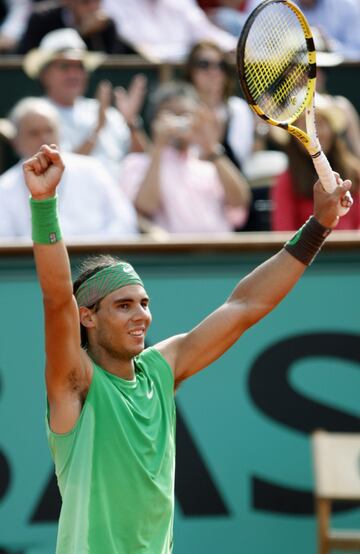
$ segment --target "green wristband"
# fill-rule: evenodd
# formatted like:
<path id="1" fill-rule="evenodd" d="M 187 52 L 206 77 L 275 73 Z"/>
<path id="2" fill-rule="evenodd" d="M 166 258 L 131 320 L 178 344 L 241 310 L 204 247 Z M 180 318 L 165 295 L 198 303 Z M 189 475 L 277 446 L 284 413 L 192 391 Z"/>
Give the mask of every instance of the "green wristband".
<path id="1" fill-rule="evenodd" d="M 292 238 L 283 246 L 290 254 L 301 262 L 306 265 L 310 265 L 321 248 L 326 238 L 330 233 L 331 229 L 325 227 L 316 220 L 314 216 L 311 216 Z"/>
<path id="2" fill-rule="evenodd" d="M 32 222 L 32 239 L 34 243 L 41 244 L 53 244 L 61 240 L 62 237 L 57 214 L 57 196 L 42 200 L 37 200 L 30 197 L 30 203 Z"/>

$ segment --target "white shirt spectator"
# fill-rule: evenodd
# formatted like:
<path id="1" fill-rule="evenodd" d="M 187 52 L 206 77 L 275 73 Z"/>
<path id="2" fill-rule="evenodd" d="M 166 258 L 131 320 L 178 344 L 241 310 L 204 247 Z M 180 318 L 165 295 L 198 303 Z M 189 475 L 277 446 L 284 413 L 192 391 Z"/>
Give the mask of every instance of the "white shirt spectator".
<path id="1" fill-rule="evenodd" d="M 48 99 L 56 109 L 59 115 L 60 129 L 60 142 L 61 150 L 69 152 L 74 151 L 87 139 L 97 124 L 99 105 L 97 100 L 91 98 L 79 97 L 75 101 L 73 106 L 67 107 L 61 106 Z M 130 138 L 130 132 L 123 117 L 118 110 L 112 107 L 108 107 L 106 114 L 106 123 L 99 133 L 96 142 L 95 146 L 91 153 L 91 157 L 96 158 L 105 164 L 106 168 L 110 171 L 117 181 L 120 174 L 122 160 L 129 150 Z"/>
<path id="2" fill-rule="evenodd" d="M 104 0 L 104 9 L 109 13 L 116 23 L 118 32 L 121 38 L 125 39 L 147 58 L 156 61 L 178 61 L 183 59 L 192 44 L 204 39 L 211 39 L 226 51 L 236 49 L 236 38 L 212 24 L 203 11 L 194 0 L 186 0 L 185 6 L 183 1 L 175 0 L 121 0 Z"/>
<path id="3" fill-rule="evenodd" d="M 114 182 L 101 163 L 95 159 L 88 157 L 66 152 L 63 156 L 65 169 L 58 191 L 58 207 L 63 235 L 66 240 L 77 238 L 96 241 L 109 239 L 121 241 L 125 237 L 137 234 L 137 221 L 135 211 L 132 205 Z M 0 237 L 10 239 L 31 239 L 31 226 L 28 190 L 25 186 L 21 161 L 0 176 Z"/>

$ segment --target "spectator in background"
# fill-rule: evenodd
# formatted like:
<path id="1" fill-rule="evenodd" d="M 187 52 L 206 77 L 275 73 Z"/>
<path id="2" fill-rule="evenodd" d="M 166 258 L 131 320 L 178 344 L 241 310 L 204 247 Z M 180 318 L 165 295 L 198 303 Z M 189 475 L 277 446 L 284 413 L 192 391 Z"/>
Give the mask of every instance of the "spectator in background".
<path id="1" fill-rule="evenodd" d="M 200 105 L 195 89 L 187 83 L 170 82 L 159 86 L 151 100 L 152 114 L 150 118 L 152 125 L 153 148 L 149 154 L 130 154 L 125 158 L 122 175 L 123 190 L 127 191 L 139 213 L 170 233 L 213 232 L 228 232 L 245 220 L 250 199 L 250 193 L 247 183 L 239 171 L 226 155 L 218 140 L 218 130 L 217 123 L 210 109 Z M 200 144 L 205 159 L 200 159 L 196 150 Z"/>
<path id="2" fill-rule="evenodd" d="M 198 0 L 198 3 L 212 21 L 221 28 L 238 38 L 242 30 L 244 24 L 249 14 L 261 0 Z"/>
<path id="3" fill-rule="evenodd" d="M 3 0 L 0 4 L 1 11 L 3 15 L 0 27 L 0 53 L 13 53 L 16 49 L 19 41 L 25 29 L 30 12 L 31 12 L 32 4 L 31 0 Z"/>
<path id="4" fill-rule="evenodd" d="M 246 101 L 234 95 L 235 83 L 232 65 L 226 53 L 214 43 L 209 41 L 202 41 L 193 46 L 185 62 L 185 78 L 195 87 L 202 102 L 212 110 L 216 116 L 218 128 L 218 140 L 224 147 L 229 157 L 240 169 L 244 160 L 252 153 L 255 129 L 254 116 Z"/>
<path id="5" fill-rule="evenodd" d="M 345 123 L 343 126 L 342 136 L 350 150 L 354 155 L 360 158 L 360 119 L 357 109 L 349 99 L 341 94 L 340 95 L 331 93 L 328 87 L 328 69 L 340 65 L 344 60 L 344 55 L 334 49 L 332 45 L 318 27 L 313 27 L 311 29 L 314 40 L 316 52 L 316 64 L 317 68 L 316 77 L 316 89 L 322 96 L 326 96 L 327 101 L 333 103 L 335 107 L 334 110 L 342 110 Z M 256 118 L 257 149 L 276 148 L 282 147 L 282 139 L 287 136 L 285 132 L 262 121 L 258 118 Z M 337 89 L 341 91 L 341 86 L 336 84 Z"/>
<path id="6" fill-rule="evenodd" d="M 236 49 L 236 39 L 231 35 L 220 29 L 212 23 L 194 0 L 133 0 L 104 0 L 104 8 L 112 17 L 116 23 L 119 35 L 133 46 L 144 57 L 152 61 L 182 61 L 192 44 L 200 40 L 211 39 L 227 51 Z"/>
<path id="7" fill-rule="evenodd" d="M 350 100 L 345 96 L 331 93 L 327 85 L 328 73 L 328 69 L 340 65 L 344 60 L 344 55 L 334 49 L 320 29 L 316 27 L 312 27 L 312 33 L 314 40 L 316 51 L 316 64 L 317 68 L 316 77 L 316 90 L 323 98 L 325 95 L 329 104 L 333 104 L 335 112 L 342 111 L 344 122 L 341 135 L 351 152 L 360 159 L 360 118 L 357 110 Z M 263 149 L 268 148 L 282 148 L 283 139 L 287 140 L 287 134 L 280 129 L 269 125 L 256 118 L 256 132 L 258 140 L 258 146 Z M 342 88 L 336 85 L 340 90 Z"/>
<path id="8" fill-rule="evenodd" d="M 289 166 L 287 170 L 278 177 L 271 191 L 273 203 L 272 220 L 272 230 L 277 231 L 295 230 L 305 220 L 311 215 L 313 209 L 312 188 L 312 183 L 316 175 L 312 160 L 302 144 L 295 138 L 287 134 L 288 140 L 285 150 L 288 156 Z M 360 162 L 349 150 L 340 137 L 346 123 L 343 112 L 338 108 L 325 96 L 317 95 L 316 101 L 317 107 L 317 129 L 320 142 L 333 170 L 339 172 L 347 178 L 351 178 L 353 183 L 352 194 L 354 201 L 354 208 L 340 219 L 337 228 L 341 230 L 348 229 L 360 229 L 360 210 L 359 197 L 360 175 Z"/>
<path id="9" fill-rule="evenodd" d="M 115 25 L 111 18 L 102 7 L 102 0 L 62 0 L 58 6 L 51 6 L 47 9 L 42 7 L 35 8 L 28 22 L 27 26 L 17 48 L 19 54 L 24 54 L 39 45 L 43 37 L 50 32 L 55 30 L 69 27 L 76 29 L 81 36 L 87 47 L 91 51 L 102 51 L 108 54 L 124 54 L 133 53 L 133 49 L 126 43 L 118 37 Z"/>
<path id="10" fill-rule="evenodd" d="M 74 238 L 97 240 L 102 239 L 120 240 L 137 233 L 137 224 L 135 210 L 101 163 L 95 159 L 90 159 L 83 156 L 69 153 L 63 155 L 66 165 L 66 170 L 63 176 L 62 185 L 58 192 L 59 210 L 61 215 L 64 235 L 69 239 Z M 21 161 L 0 176 L 0 237 L 30 239 L 31 235 L 30 213 L 28 199 L 28 191 L 25 186 L 22 167 L 23 161 L 36 153 L 42 144 L 56 144 L 58 140 L 58 114 L 54 107 L 44 99 L 28 97 L 22 100 L 14 107 L 10 115 L 10 121 L 15 128 L 13 146 Z"/>
<path id="11" fill-rule="evenodd" d="M 327 93 L 327 77 L 326 68 L 337 66 L 343 62 L 344 56 L 338 52 L 333 51 L 330 45 L 321 31 L 316 27 L 311 30 L 315 41 L 316 54 L 317 72 L 316 85 L 317 91 L 323 95 L 326 94 L 328 101 L 332 102 L 336 105 L 336 109 L 340 109 L 344 112 L 345 122 L 343 133 L 343 137 L 353 154 L 360 158 L 360 120 L 359 115 L 355 107 L 348 98 L 342 95 L 335 95 Z"/>
<path id="12" fill-rule="evenodd" d="M 360 60 L 360 0 L 295 0 L 295 2 L 301 9 L 312 27 L 318 27 L 327 39 L 333 50 L 341 53 L 348 60 Z"/>
<path id="13" fill-rule="evenodd" d="M 111 105 L 113 92 L 111 84 L 105 81 L 100 83 L 97 90 L 97 99 L 83 97 L 87 86 L 89 72 L 95 69 L 104 59 L 104 54 L 88 51 L 84 42 L 74 29 L 60 29 L 50 33 L 43 38 L 38 48 L 32 50 L 25 56 L 23 66 L 25 73 L 33 79 L 39 79 L 46 96 L 56 108 L 60 117 L 60 145 L 62 150 L 96 157 L 103 162 L 116 178 L 118 178 L 122 160 L 130 147 L 131 135 L 137 132 L 136 125 L 131 123 L 137 120 L 139 110 L 142 106 L 146 85 L 144 79 L 139 76 L 133 81 L 128 97 L 122 90 L 122 108 L 128 107 L 125 120 L 120 111 Z"/>

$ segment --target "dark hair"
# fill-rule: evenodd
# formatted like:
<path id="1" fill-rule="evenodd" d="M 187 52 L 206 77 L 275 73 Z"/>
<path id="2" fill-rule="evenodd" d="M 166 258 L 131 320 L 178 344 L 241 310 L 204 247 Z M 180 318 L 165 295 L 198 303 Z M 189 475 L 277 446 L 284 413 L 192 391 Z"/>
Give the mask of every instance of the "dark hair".
<path id="1" fill-rule="evenodd" d="M 109 255 L 98 255 L 94 256 L 91 256 L 85 259 L 80 265 L 78 269 L 79 273 L 73 284 L 73 293 L 75 295 L 81 284 L 101 270 L 114 265 L 125 260 Z M 80 323 L 81 345 L 83 348 L 87 348 L 88 342 L 87 329 Z M 98 311 L 101 300 L 100 300 L 95 304 L 89 308 Z"/>
<path id="2" fill-rule="evenodd" d="M 226 80 L 224 90 L 224 99 L 226 100 L 235 92 L 235 78 L 234 63 L 231 63 L 230 55 L 222 49 L 216 43 L 209 40 L 203 40 L 193 45 L 193 46 L 190 50 L 184 63 L 184 77 L 186 81 L 193 84 L 192 73 L 195 67 L 195 63 L 198 58 L 199 52 L 204 49 L 211 49 L 217 52 L 225 63 L 225 68 Z"/>

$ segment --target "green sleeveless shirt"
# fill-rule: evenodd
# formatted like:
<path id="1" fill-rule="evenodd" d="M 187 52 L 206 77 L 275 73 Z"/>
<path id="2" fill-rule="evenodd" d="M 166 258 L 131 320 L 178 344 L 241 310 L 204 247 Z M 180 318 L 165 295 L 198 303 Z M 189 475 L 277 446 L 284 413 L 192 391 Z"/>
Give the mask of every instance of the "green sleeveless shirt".
<path id="1" fill-rule="evenodd" d="M 174 502 L 175 428 L 174 378 L 171 368 L 157 350 L 148 348 L 135 358 L 135 378 L 131 381 L 124 380 L 106 371 L 94 364 L 93 378 L 80 417 L 72 430 L 65 434 L 58 434 L 51 431 L 47 420 L 48 437 L 62 500 L 56 554 L 169 554 L 172 550 L 172 537 Z"/>

